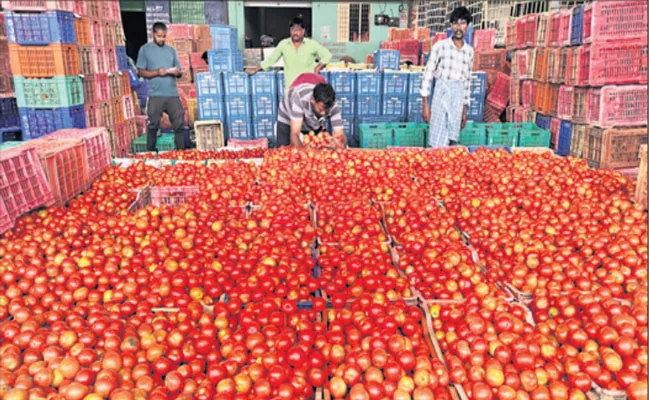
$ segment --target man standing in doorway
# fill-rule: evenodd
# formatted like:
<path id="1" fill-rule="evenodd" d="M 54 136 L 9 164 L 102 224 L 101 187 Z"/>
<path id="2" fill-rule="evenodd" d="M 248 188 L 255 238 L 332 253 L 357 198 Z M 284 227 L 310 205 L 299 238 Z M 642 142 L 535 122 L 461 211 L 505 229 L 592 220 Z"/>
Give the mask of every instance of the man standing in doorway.
<path id="1" fill-rule="evenodd" d="M 139 76 L 148 79 L 149 97 L 147 104 L 148 126 L 147 151 L 157 151 L 156 140 L 163 112 L 167 113 L 174 131 L 176 148 L 181 150 L 185 149 L 184 125 L 184 111 L 177 88 L 176 79 L 182 75 L 181 65 L 175 49 L 165 44 L 167 29 L 166 25 L 157 21 L 153 26 L 153 43 L 149 43 L 142 46 L 139 52 L 136 64 Z"/>
<path id="2" fill-rule="evenodd" d="M 464 42 L 464 37 L 472 18 L 471 14 L 467 8 L 459 7 L 452 12 L 450 18 L 452 33 L 450 38 L 437 42 L 431 49 L 430 57 L 425 68 L 424 76 L 422 81 L 421 94 L 423 98 L 423 109 L 422 114 L 425 121 L 429 121 L 429 146 L 438 147 L 456 144 L 461 127 L 465 123 L 467 110 L 470 99 L 470 86 L 473 63 L 474 51 L 470 44 Z M 429 98 L 433 78 L 436 79 L 431 108 L 429 102 Z"/>
<path id="3" fill-rule="evenodd" d="M 264 70 L 265 71 L 272 67 L 283 57 L 284 67 L 285 88 L 290 88 L 295 79 L 303 73 L 310 72 L 319 73 L 324 66 L 331 60 L 332 55 L 324 46 L 313 40 L 304 37 L 305 33 L 305 25 L 302 17 L 294 17 L 290 22 L 289 26 L 291 37 L 281 40 L 275 49 L 268 58 L 263 61 L 257 68 L 249 72 L 251 74 Z M 315 63 L 317 57 L 319 62 Z"/>

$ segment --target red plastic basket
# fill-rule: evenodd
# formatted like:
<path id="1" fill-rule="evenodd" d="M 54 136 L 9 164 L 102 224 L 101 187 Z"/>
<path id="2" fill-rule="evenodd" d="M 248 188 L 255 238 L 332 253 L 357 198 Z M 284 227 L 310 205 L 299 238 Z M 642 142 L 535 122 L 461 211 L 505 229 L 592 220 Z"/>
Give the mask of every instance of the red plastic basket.
<path id="1" fill-rule="evenodd" d="M 15 220 L 10 216 L 8 211 L 5 205 L 4 200 L 0 200 L 0 234 L 4 233 L 12 228 Z"/>
<path id="2" fill-rule="evenodd" d="M 54 201 L 52 192 L 48 184 L 45 172 L 41 164 L 37 153 L 32 143 L 28 145 L 20 146 L 0 152 L 0 189 L 0 197 L 4 203 L 9 217 L 15 220 L 22 214 L 39 207 L 52 205 Z"/>
<path id="3" fill-rule="evenodd" d="M 98 74 L 102 73 L 103 74 L 111 72 L 109 67 L 107 63 L 107 55 L 106 57 L 107 48 L 102 47 L 98 46 L 92 46 L 92 54 L 93 70 Z"/>
<path id="4" fill-rule="evenodd" d="M 494 82 L 489 88 L 486 98 L 487 103 L 493 106 L 497 111 L 502 112 L 505 108 L 507 104 L 509 99 L 510 89 L 510 80 L 509 76 L 503 73 L 497 72 L 496 78 Z"/>
<path id="5" fill-rule="evenodd" d="M 573 111 L 574 91 L 574 87 L 562 85 L 560 86 L 558 91 L 557 114 L 558 117 L 564 120 L 572 120 Z"/>
<path id="6" fill-rule="evenodd" d="M 549 19 L 548 43 L 550 46 L 557 47 L 568 45 L 570 44 L 570 26 L 572 11 L 569 9 L 563 9 L 563 10 L 551 13 Z"/>
<path id="7" fill-rule="evenodd" d="M 99 73 L 94 76 L 94 95 L 95 93 L 94 102 L 102 102 L 109 101 L 111 97 L 109 79 L 109 75 L 105 73 Z"/>
<path id="8" fill-rule="evenodd" d="M 167 24 L 168 32 L 167 30 L 168 40 L 185 39 L 190 39 L 190 40 L 194 39 L 194 26 L 187 24 Z"/>
<path id="9" fill-rule="evenodd" d="M 129 148 L 130 148 L 132 141 L 139 136 L 139 130 L 138 123 L 136 119 L 138 117 L 134 117 L 125 121 L 126 128 L 128 140 L 129 140 Z"/>
<path id="10" fill-rule="evenodd" d="M 534 76 L 534 69 L 537 52 L 537 49 L 526 49 L 517 51 L 517 69 L 518 75 L 520 79 L 532 79 Z"/>
<path id="11" fill-rule="evenodd" d="M 409 39 L 405 40 L 401 40 L 397 42 L 397 49 L 403 54 L 418 54 L 420 49 L 420 43 L 418 40 L 412 39 Z"/>
<path id="12" fill-rule="evenodd" d="M 473 47 L 475 51 L 484 50 L 493 50 L 495 46 L 496 36 L 496 29 L 482 29 L 480 30 L 475 30 L 473 33 Z"/>
<path id="13" fill-rule="evenodd" d="M 129 152 L 129 146 L 131 142 L 129 135 L 128 127 L 126 122 L 116 123 L 113 127 L 108 127 L 109 134 L 111 141 L 111 145 L 112 153 L 113 157 L 120 158 L 126 157 Z"/>
<path id="14" fill-rule="evenodd" d="M 536 46 L 537 40 L 538 21 L 539 15 L 537 14 L 532 14 L 525 16 L 526 20 L 524 32 L 524 41 L 523 43 L 525 47 L 532 47 Z"/>
<path id="15" fill-rule="evenodd" d="M 102 17 L 102 8 L 98 1 L 86 1 L 86 16 L 93 19 L 100 20 Z"/>
<path id="16" fill-rule="evenodd" d="M 630 0 L 626 1 L 598 1 L 585 4 L 583 13 L 582 38 L 582 43 L 597 43 L 607 41 L 614 41 L 618 43 L 628 40 L 641 40 L 647 43 L 648 23 L 648 2 L 641 0 Z"/>
<path id="17" fill-rule="evenodd" d="M 114 99 L 122 96 L 121 81 L 120 74 L 116 73 L 108 73 L 109 91 L 110 99 Z"/>
<path id="18" fill-rule="evenodd" d="M 522 82 L 518 79 L 510 77 L 509 92 L 510 100 L 509 98 L 510 107 L 516 107 L 521 105 L 521 88 Z"/>
<path id="19" fill-rule="evenodd" d="M 557 152 L 558 148 L 559 136 L 561 121 L 559 118 L 551 118 L 550 126 L 551 138 L 551 148 L 555 151 Z"/>
<path id="20" fill-rule="evenodd" d="M 526 122 L 526 116 L 527 110 L 523 107 L 515 107 L 513 114 L 513 122 Z"/>
<path id="21" fill-rule="evenodd" d="M 555 65 L 553 69 L 553 74 L 550 78 L 551 82 L 560 84 L 565 82 L 566 72 L 568 59 L 568 55 L 572 50 L 566 47 L 562 47 L 564 48 L 559 49 L 556 55 Z"/>
<path id="22" fill-rule="evenodd" d="M 477 51 L 474 55 L 473 70 L 478 71 L 495 70 L 502 71 L 505 65 L 506 61 L 506 50 L 488 50 L 486 51 Z"/>
<path id="23" fill-rule="evenodd" d="M 62 207 L 70 200 L 87 189 L 89 184 L 88 173 L 88 162 L 84 145 L 81 141 L 75 140 L 59 140 L 55 141 L 41 140 L 34 140 L 33 142 L 40 159 L 53 195 L 55 205 Z"/>
<path id="24" fill-rule="evenodd" d="M 115 125 L 114 107 L 108 102 L 103 102 L 97 104 L 98 119 L 101 126 L 109 127 Z"/>
<path id="25" fill-rule="evenodd" d="M 572 121 L 573 123 L 584 124 L 588 123 L 589 115 L 589 102 L 588 93 L 589 89 L 581 87 L 574 87 L 574 93 L 573 106 Z"/>
<path id="26" fill-rule="evenodd" d="M 648 83 L 648 44 L 637 41 L 624 43 L 614 42 L 595 43 L 589 46 L 583 46 L 583 53 L 581 53 L 582 72 L 580 82 L 593 86 L 599 86 L 615 84 Z"/>
<path id="27" fill-rule="evenodd" d="M 208 66 L 206 62 L 204 61 L 202 57 L 202 53 L 191 53 L 190 56 L 190 66 L 194 69 L 199 68 L 203 69 L 204 67 L 207 71 Z"/>
<path id="28" fill-rule="evenodd" d="M 589 101 L 589 123 L 603 128 L 620 127 L 629 127 L 642 126 L 647 124 L 648 116 L 648 87 L 643 85 L 628 85 L 626 86 L 605 86 L 601 88 L 591 88 L 588 95 Z"/>
<path id="29" fill-rule="evenodd" d="M 107 73 L 108 72 L 115 72 L 119 70 L 117 60 L 117 55 L 115 49 L 115 47 L 107 47 L 105 53 L 106 65 L 108 69 Z"/>
<path id="30" fill-rule="evenodd" d="M 521 83 L 521 101 L 523 106 L 528 108 L 532 108 L 534 104 L 535 94 L 535 90 L 536 82 L 530 80 L 526 80 Z"/>
<path id="31" fill-rule="evenodd" d="M 517 42 L 517 22 L 509 22 L 506 26 L 506 49 L 510 51 L 515 49 L 518 47 Z"/>
<path id="32" fill-rule="evenodd" d="M 98 127 L 102 126 L 101 122 L 101 118 L 99 112 L 99 108 L 97 104 L 90 104 L 86 103 L 84 106 L 84 110 L 86 119 L 86 127 Z"/>
<path id="33" fill-rule="evenodd" d="M 119 0 L 104 0 L 100 2 L 101 4 L 101 15 L 104 20 L 115 21 L 121 21 L 121 14 L 120 9 Z"/>
<path id="34" fill-rule="evenodd" d="M 194 83 L 185 83 L 183 84 L 177 84 L 177 86 L 180 96 L 182 96 L 186 98 L 195 98 L 197 97 L 196 92 L 196 87 Z"/>
<path id="35" fill-rule="evenodd" d="M 516 48 L 521 49 L 526 48 L 526 33 L 527 17 L 523 16 L 516 20 L 515 24 L 516 36 L 515 34 L 516 42 Z"/>
<path id="36" fill-rule="evenodd" d="M 104 31 L 103 33 L 104 26 L 101 20 L 95 19 L 89 19 L 89 25 L 91 45 L 95 47 L 100 47 L 104 46 Z"/>
<path id="37" fill-rule="evenodd" d="M 128 95 L 124 96 L 122 96 L 121 100 L 123 112 L 124 119 L 127 120 L 135 117 L 135 112 L 133 100 L 132 96 Z"/>
<path id="38" fill-rule="evenodd" d="M 102 29 L 103 35 L 103 45 L 106 47 L 115 47 L 117 42 L 115 36 L 114 21 L 103 21 L 103 25 Z"/>
<path id="39" fill-rule="evenodd" d="M 125 121 L 124 110 L 124 106 L 121 97 L 119 97 L 111 100 L 110 104 L 112 108 L 114 120 L 116 124 L 120 123 Z"/>

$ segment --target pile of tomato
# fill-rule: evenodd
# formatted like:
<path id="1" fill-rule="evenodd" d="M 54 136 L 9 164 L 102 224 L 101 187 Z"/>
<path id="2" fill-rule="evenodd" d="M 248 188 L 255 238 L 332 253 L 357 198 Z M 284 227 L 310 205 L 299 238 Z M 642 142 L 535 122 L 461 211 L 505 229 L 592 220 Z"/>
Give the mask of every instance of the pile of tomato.
<path id="1" fill-rule="evenodd" d="M 449 150 L 419 150 L 368 152 L 288 149 L 165 153 L 165 157 L 181 160 L 227 159 L 220 163 L 183 163 L 157 167 L 138 162 L 127 167 L 111 166 L 81 195 L 64 208 L 40 209 L 19 219 L 15 227 L 0 237 L 0 399 L 318 399 L 400 400 L 455 399 L 460 395 L 479 400 L 583 400 L 588 396 L 623 395 L 635 400 L 647 397 L 648 338 L 647 211 L 632 202 L 633 183 L 615 172 L 590 170 L 583 161 L 547 155 L 480 150 L 472 154 L 461 148 Z M 262 157 L 262 166 L 229 159 Z"/>

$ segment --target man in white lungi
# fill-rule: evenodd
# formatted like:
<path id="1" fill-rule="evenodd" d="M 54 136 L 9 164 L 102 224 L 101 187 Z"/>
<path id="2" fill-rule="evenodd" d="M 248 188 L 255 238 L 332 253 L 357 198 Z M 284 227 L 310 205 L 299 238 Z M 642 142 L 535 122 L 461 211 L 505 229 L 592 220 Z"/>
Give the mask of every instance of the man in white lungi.
<path id="1" fill-rule="evenodd" d="M 467 8 L 459 7 L 452 12 L 450 18 L 452 34 L 450 38 L 437 42 L 432 48 L 425 70 L 420 94 L 423 98 L 423 109 L 422 114 L 425 121 L 429 121 L 429 146 L 438 147 L 456 144 L 458 140 L 461 127 L 465 120 L 470 98 L 470 85 L 473 63 L 474 51 L 470 44 L 465 42 L 464 37 L 472 18 L 471 14 Z M 436 79 L 432 102 L 430 107 L 429 99 L 433 78 Z"/>

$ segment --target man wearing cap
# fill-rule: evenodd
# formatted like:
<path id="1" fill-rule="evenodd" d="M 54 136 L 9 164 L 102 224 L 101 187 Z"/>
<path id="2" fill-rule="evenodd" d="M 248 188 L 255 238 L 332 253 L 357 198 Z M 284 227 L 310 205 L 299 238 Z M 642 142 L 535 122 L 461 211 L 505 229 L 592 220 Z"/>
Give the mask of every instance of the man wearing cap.
<path id="1" fill-rule="evenodd" d="M 314 40 L 304 37 L 305 33 L 305 25 L 302 17 L 294 17 L 290 22 L 289 26 L 291 37 L 281 40 L 275 49 L 268 58 L 263 61 L 257 68 L 248 72 L 251 74 L 264 70 L 265 71 L 272 67 L 283 57 L 284 69 L 285 89 L 290 88 L 295 79 L 300 75 L 307 72 L 319 73 L 322 68 L 331 60 L 332 56 L 330 52 L 323 46 Z M 319 60 L 318 64 L 315 59 Z"/>

